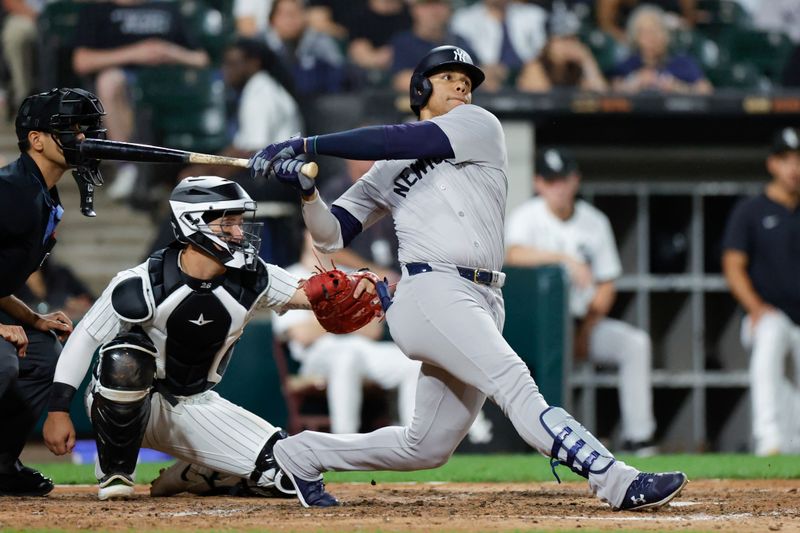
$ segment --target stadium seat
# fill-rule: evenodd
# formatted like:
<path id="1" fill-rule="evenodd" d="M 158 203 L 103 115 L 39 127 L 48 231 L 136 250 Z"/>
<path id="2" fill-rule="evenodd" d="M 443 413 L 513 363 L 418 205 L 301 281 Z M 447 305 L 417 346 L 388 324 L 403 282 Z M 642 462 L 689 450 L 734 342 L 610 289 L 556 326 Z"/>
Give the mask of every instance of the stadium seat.
<path id="1" fill-rule="evenodd" d="M 710 81 L 715 87 L 726 88 L 749 89 L 767 90 L 772 87 L 772 82 L 754 64 L 746 62 L 738 62 L 723 65 L 719 68 L 706 70 L 706 73 Z"/>
<path id="2" fill-rule="evenodd" d="M 72 54 L 74 46 L 74 38 L 82 5 L 72 1 L 59 1 L 46 4 L 38 19 L 38 25 L 40 44 L 39 77 L 40 83 L 43 88 L 66 86 L 81 86 L 80 78 L 72 71 Z"/>
<path id="3" fill-rule="evenodd" d="M 780 81 L 784 68 L 794 46 L 790 39 L 786 34 L 779 32 L 771 32 L 743 29 L 739 29 L 730 33 L 726 38 L 723 43 L 727 48 L 731 56 L 740 61 L 751 63 L 757 67 L 760 71 L 774 82 Z"/>
<path id="4" fill-rule="evenodd" d="M 235 32 L 235 24 L 232 12 L 232 5 L 229 0 L 219 1 L 205 0 L 191 0 L 182 2 L 181 11 L 188 24 L 190 30 L 197 40 L 199 45 L 207 51 L 212 61 L 216 65 L 220 64 L 225 47 Z"/>
<path id="5" fill-rule="evenodd" d="M 154 141 L 170 147 L 194 151 L 211 152 L 217 151 L 227 145 L 224 87 L 218 71 L 214 69 L 195 69 L 180 67 L 159 67 L 141 70 L 138 74 L 133 93 L 137 108 L 150 114 L 150 136 Z"/>

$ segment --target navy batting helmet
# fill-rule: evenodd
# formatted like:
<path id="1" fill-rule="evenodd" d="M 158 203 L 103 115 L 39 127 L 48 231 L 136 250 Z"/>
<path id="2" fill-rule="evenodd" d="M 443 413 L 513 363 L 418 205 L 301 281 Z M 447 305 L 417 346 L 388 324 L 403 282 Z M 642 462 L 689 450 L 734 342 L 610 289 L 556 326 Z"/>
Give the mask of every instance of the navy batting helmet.
<path id="1" fill-rule="evenodd" d="M 410 100 L 412 109 L 419 117 L 421 108 L 424 107 L 431 95 L 433 88 L 428 78 L 438 71 L 449 68 L 457 68 L 463 70 L 472 81 L 472 90 L 476 89 L 484 80 L 485 76 L 481 69 L 475 66 L 469 54 L 464 50 L 455 46 L 445 45 L 433 49 L 419 62 L 412 76 L 410 86 Z"/>

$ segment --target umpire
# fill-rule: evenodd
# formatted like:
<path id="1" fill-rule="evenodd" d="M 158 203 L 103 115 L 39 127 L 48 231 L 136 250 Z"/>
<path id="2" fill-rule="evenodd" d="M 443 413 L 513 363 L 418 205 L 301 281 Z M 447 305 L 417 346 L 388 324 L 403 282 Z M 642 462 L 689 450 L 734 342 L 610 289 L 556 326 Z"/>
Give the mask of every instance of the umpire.
<path id="1" fill-rule="evenodd" d="M 0 496 L 44 496 L 53 489 L 52 481 L 37 471 L 22 465 L 19 456 L 48 399 L 57 360 L 61 350 L 61 342 L 73 331 L 70 319 L 61 311 L 44 315 L 37 314 L 12 294 L 23 285 L 30 274 L 40 267 L 56 243 L 55 230 L 63 214 L 56 185 L 66 171 L 74 167 L 76 179 L 88 179 L 93 174 L 98 177 L 95 162 L 83 160 L 78 149 L 80 141 L 87 137 L 103 137 L 102 106 L 94 95 L 81 89 L 54 89 L 48 92 L 30 96 L 22 102 L 15 124 L 21 157 L 0 170 L 0 272 L 0 420 L 3 430 L 0 436 Z"/>

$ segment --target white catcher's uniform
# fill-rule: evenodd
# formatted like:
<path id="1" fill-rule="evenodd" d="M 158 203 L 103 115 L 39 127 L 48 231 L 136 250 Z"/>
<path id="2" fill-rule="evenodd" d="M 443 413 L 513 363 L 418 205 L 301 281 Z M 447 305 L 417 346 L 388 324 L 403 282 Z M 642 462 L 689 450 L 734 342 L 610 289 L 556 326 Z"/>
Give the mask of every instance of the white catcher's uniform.
<path id="1" fill-rule="evenodd" d="M 211 389 L 221 379 L 233 350 L 246 325 L 260 309 L 281 309 L 295 292 L 299 280 L 278 267 L 261 262 L 253 273 L 230 269 L 223 275 L 208 281 L 195 280 L 182 273 L 178 264 L 179 249 L 168 248 L 154 254 L 143 264 L 118 274 L 78 325 L 63 350 L 56 369 L 54 381 L 79 387 L 96 349 L 116 336 L 118 332 L 140 326 L 157 347 L 156 393 L 151 394 L 151 411 L 142 446 L 164 452 L 190 463 L 208 466 L 214 470 L 246 478 L 254 471 L 256 459 L 267 441 L 277 430 L 270 423 L 221 397 Z M 133 321 L 122 318 L 119 313 L 120 291 L 113 297 L 116 288 L 122 285 L 142 291 L 125 295 L 146 303 L 150 314 L 144 319 Z M 93 391 L 102 385 L 94 378 L 85 398 L 90 412 Z M 98 465 L 95 469 L 99 479 L 103 475 Z"/>
<path id="2" fill-rule="evenodd" d="M 562 253 L 589 265 L 595 283 L 614 280 L 623 273 L 612 230 L 607 217 L 592 205 L 580 199 L 576 200 L 573 217 L 565 221 L 554 215 L 543 198 L 535 197 L 522 204 L 511 213 L 506 230 L 506 248 L 517 245 L 530 247 L 545 251 Z M 594 362 L 619 366 L 619 392 L 623 439 L 633 442 L 645 442 L 652 438 L 656 428 L 652 405 L 651 370 L 652 350 L 650 338 L 646 332 L 622 321 L 605 317 L 593 328 L 589 341 L 589 359 Z M 572 316 L 579 319 L 585 316 L 596 291 L 596 284 L 583 288 L 572 286 L 570 290 L 570 308 Z"/>
<path id="3" fill-rule="evenodd" d="M 412 470 L 434 468 L 445 463 L 469 429 L 488 396 L 501 407 L 525 441 L 549 457 L 554 438 L 539 419 L 548 408 L 525 364 L 500 335 L 504 320 L 504 306 L 500 287 L 477 284 L 460 276 L 455 266 L 500 270 L 504 258 L 503 227 L 507 190 L 507 157 L 503 130 L 496 116 L 475 105 L 461 105 L 444 115 L 432 119 L 447 136 L 456 157 L 445 161 L 421 160 L 380 161 L 335 202 L 366 226 L 391 213 L 399 241 L 399 256 L 404 272 L 386 316 L 393 339 L 408 357 L 422 362 L 413 421 L 409 427 L 385 427 L 368 434 L 332 435 L 307 431 L 276 443 L 275 454 L 281 464 L 300 477 L 311 481 L 327 470 Z M 320 199 L 303 205 L 304 217 L 318 248 L 327 253 L 343 245 L 338 223 L 323 207 Z M 590 487 L 603 499 L 617 507 L 638 471 L 618 461 L 602 473 L 589 475 Z M 409 275 L 409 263 L 427 262 L 433 271 Z M 319 237 L 335 234 L 325 243 Z"/>
<path id="4" fill-rule="evenodd" d="M 295 341 L 287 340 L 292 357 L 301 363 L 300 374 L 308 376 L 323 376 L 327 383 L 327 399 L 331 422 L 331 433 L 356 433 L 360 426 L 364 379 L 372 381 L 385 389 L 398 389 L 398 415 L 402 424 L 410 424 L 413 415 L 415 392 L 420 363 L 407 359 L 394 342 L 376 341 L 356 333 L 341 335 L 327 333 L 306 347 Z M 288 330 L 294 326 L 315 319 L 312 310 L 289 310 L 282 315 L 275 314 L 272 321 L 273 329 L 277 337 L 286 338 Z M 309 278 L 313 273 L 299 263 L 286 268 L 289 273 L 300 278 Z"/>

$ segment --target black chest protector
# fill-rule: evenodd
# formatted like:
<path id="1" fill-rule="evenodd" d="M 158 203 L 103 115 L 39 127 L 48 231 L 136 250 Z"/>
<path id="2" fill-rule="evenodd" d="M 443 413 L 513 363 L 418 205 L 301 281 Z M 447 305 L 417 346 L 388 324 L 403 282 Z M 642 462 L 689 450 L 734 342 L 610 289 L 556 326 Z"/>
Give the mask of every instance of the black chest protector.
<path id="1" fill-rule="evenodd" d="M 162 305 L 168 297 L 183 286 L 187 286 L 192 290 L 172 308 L 166 321 L 166 342 L 164 351 L 165 375 L 158 385 L 175 395 L 185 396 L 199 393 L 214 386 L 218 380 L 212 381 L 208 379 L 212 366 L 225 345 L 235 316 L 242 317 L 250 311 L 259 296 L 268 286 L 268 275 L 264 263 L 259 263 L 255 272 L 228 269 L 226 273 L 211 280 L 198 280 L 188 276 L 180 270 L 178 262 L 179 248 L 170 247 L 154 253 L 148 260 L 148 272 L 156 309 L 156 316 L 165 310 Z M 220 378 L 228 365 L 235 344 L 231 344 L 214 370 Z M 234 299 L 221 300 L 214 292 L 220 286 Z M 231 306 L 241 306 L 237 310 Z"/>

